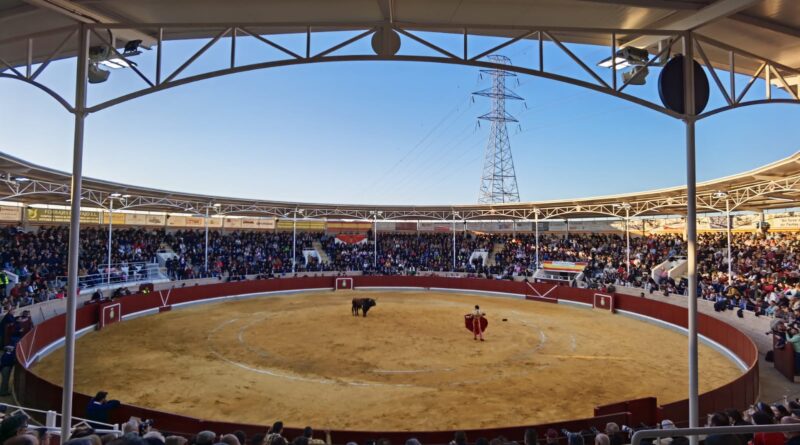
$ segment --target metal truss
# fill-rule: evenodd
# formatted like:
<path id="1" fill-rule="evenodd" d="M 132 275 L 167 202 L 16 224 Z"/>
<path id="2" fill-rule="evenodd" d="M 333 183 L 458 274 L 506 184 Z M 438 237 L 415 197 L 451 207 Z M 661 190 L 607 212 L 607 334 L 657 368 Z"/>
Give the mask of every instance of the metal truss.
<path id="1" fill-rule="evenodd" d="M 208 208 L 213 210 L 213 216 L 250 216 L 287 218 L 301 211 L 305 219 L 337 219 L 372 220 L 380 210 L 380 220 L 421 220 L 452 221 L 455 216 L 459 221 L 478 220 L 531 220 L 538 216 L 538 220 L 574 219 L 603 217 L 618 218 L 643 218 L 656 215 L 678 215 L 687 205 L 687 199 L 684 193 L 671 197 L 662 197 L 593 204 L 569 204 L 541 206 L 531 203 L 497 206 L 406 207 L 345 206 L 258 202 L 215 202 L 211 200 L 184 199 L 168 196 L 154 196 L 133 194 L 120 198 L 112 192 L 84 187 L 82 191 L 82 203 L 108 210 L 110 201 L 116 199 L 114 210 L 135 210 L 201 214 Z M 722 213 L 726 211 L 726 199 L 730 204 L 730 211 L 745 210 L 750 203 L 779 195 L 800 193 L 800 174 L 784 178 L 775 179 L 747 186 L 721 191 L 707 191 L 697 194 L 697 207 L 706 211 Z M 29 179 L 21 182 L 6 174 L 0 177 L 0 201 L 21 201 L 39 196 L 51 203 L 53 197 L 63 198 L 66 204 L 70 195 L 70 184 L 66 183 Z"/>
<path id="2" fill-rule="evenodd" d="M 665 60 L 681 40 L 690 39 L 714 83 L 724 98 L 725 104 L 696 116 L 700 119 L 734 108 L 765 103 L 800 103 L 800 86 L 792 88 L 786 78 L 800 79 L 800 71 L 765 58 L 691 32 L 639 29 L 548 28 L 459 24 L 419 24 L 387 21 L 375 23 L 233 23 L 229 24 L 105 23 L 84 24 L 90 31 L 91 45 L 111 46 L 114 57 L 126 61 L 142 84 L 140 89 L 87 107 L 85 113 L 94 113 L 130 100 L 174 87 L 221 76 L 267 68 L 321 62 L 387 60 L 444 63 L 503 70 L 550 79 L 582 87 L 623 99 L 676 118 L 684 116 L 667 109 L 662 105 L 629 93 L 628 87 L 637 83 L 647 70 L 643 70 L 627 79 L 618 79 L 617 64 L 606 70 L 593 68 L 598 61 L 581 59 L 558 35 L 570 35 L 573 40 L 597 40 L 599 36 L 607 36 L 611 58 L 617 57 L 619 36 L 645 36 L 662 42 L 659 53 L 650 56 L 645 67 L 657 66 Z M 71 113 L 76 113 L 75 106 L 39 80 L 40 75 L 59 57 L 68 41 L 79 38 L 76 25 L 54 30 L 50 32 L 4 40 L 0 43 L 27 42 L 29 58 L 24 66 L 11 66 L 0 53 L 0 78 L 9 78 L 33 85 L 51 96 Z M 157 35 L 154 73 L 145 73 L 112 46 L 107 34 L 131 29 L 151 30 Z M 202 47 L 171 71 L 162 69 L 168 55 L 162 50 L 165 32 L 187 32 L 218 30 Z M 250 37 L 267 47 L 277 50 L 284 57 L 257 63 L 237 64 L 237 38 Z M 230 50 L 224 60 L 226 67 L 181 77 L 203 55 L 225 38 L 230 40 Z M 538 55 L 509 66 L 494 62 L 490 56 L 521 40 L 534 41 L 538 47 Z M 555 48 L 574 62 L 591 80 L 585 80 L 549 69 L 544 43 L 549 41 Z M 331 30 L 356 32 L 354 36 L 320 51 L 312 52 L 312 39 Z M 426 30 L 462 35 L 464 49 L 457 54 L 444 48 L 426 36 Z M 34 64 L 31 54 L 38 38 L 63 35 L 63 40 L 47 58 Z M 772 88 L 767 88 L 763 98 L 745 100 L 755 80 L 763 76 L 769 86 L 776 84 L 788 92 L 790 98 L 772 97 Z M 513 36 L 491 48 L 475 54 L 470 51 L 470 40 L 481 37 L 488 32 Z M 304 30 L 305 50 L 292 49 L 276 42 L 275 35 L 288 34 L 287 29 Z M 759 67 L 743 88 L 736 90 L 735 67 L 744 61 Z M 356 49 L 356 43 L 372 37 L 373 52 L 342 55 L 339 51 Z M 706 53 L 713 50 L 717 56 L 722 50 L 729 55 L 729 66 L 712 66 Z M 399 54 L 403 41 L 417 43 L 427 49 L 416 54 Z M 729 81 L 723 83 L 718 71 L 728 71 Z M 396 47 L 384 42 L 396 39 Z"/>

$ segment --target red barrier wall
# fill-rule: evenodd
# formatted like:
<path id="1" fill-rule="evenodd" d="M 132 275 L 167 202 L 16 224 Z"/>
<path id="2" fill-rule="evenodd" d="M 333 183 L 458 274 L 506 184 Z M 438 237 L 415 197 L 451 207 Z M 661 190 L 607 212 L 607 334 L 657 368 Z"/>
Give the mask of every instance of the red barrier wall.
<path id="1" fill-rule="evenodd" d="M 333 289 L 335 277 L 313 277 L 307 278 L 261 280 L 188 287 L 128 296 L 115 301 L 120 303 L 123 316 L 147 310 L 154 310 L 183 303 L 233 295 L 255 294 L 267 292 L 321 288 Z M 700 313 L 698 321 L 699 332 L 729 349 L 748 365 L 748 370 L 737 379 L 700 397 L 700 415 L 727 408 L 745 408 L 756 401 L 758 390 L 758 354 L 755 344 L 742 332 L 719 320 Z M 544 283 L 530 284 L 522 282 L 468 278 L 381 276 L 354 276 L 354 287 L 412 287 L 457 289 L 509 293 L 536 297 L 543 296 L 588 304 L 592 304 L 594 291 Z M 22 339 L 17 350 L 14 385 L 17 397 L 22 405 L 47 410 L 61 410 L 61 387 L 40 378 L 25 367 L 35 353 L 63 337 L 65 320 L 63 315 L 46 320 Z M 657 407 L 655 398 L 645 398 L 601 406 L 595 410 L 596 417 L 534 426 L 541 432 L 551 427 L 573 430 L 586 429 L 592 426 L 601 427 L 611 420 L 620 424 L 654 423 L 666 417 L 677 423 L 687 423 L 688 403 L 684 400 Z M 113 412 L 114 421 L 121 422 L 132 416 L 156 419 L 158 428 L 168 432 L 190 434 L 206 429 L 225 433 L 239 428 L 250 434 L 264 431 L 265 426 L 209 421 L 127 405 Z M 615 304 L 617 310 L 629 311 L 663 320 L 682 327 L 686 326 L 686 310 L 680 307 L 643 298 L 617 294 Z M 399 443 L 412 436 L 424 443 L 447 443 L 454 433 L 447 431 L 394 432 L 332 431 L 332 437 L 337 444 L 352 440 L 358 442 L 383 437 Z M 527 425 L 468 431 L 470 437 L 503 435 L 512 440 L 520 440 Z M 77 310 L 77 329 L 94 326 L 98 322 L 99 306 L 90 304 Z M 76 393 L 74 397 L 74 415 L 83 416 L 90 396 Z M 299 434 L 300 430 L 290 429 L 286 432 L 289 437 Z"/>

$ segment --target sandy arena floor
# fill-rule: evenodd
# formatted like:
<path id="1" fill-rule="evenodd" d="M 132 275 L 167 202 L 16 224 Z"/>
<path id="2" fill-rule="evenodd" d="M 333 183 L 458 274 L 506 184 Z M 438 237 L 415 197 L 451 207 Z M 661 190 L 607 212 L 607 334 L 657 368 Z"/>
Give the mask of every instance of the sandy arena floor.
<path id="1" fill-rule="evenodd" d="M 92 394 L 101 389 L 124 402 L 210 419 L 267 424 L 279 419 L 291 426 L 340 429 L 427 430 L 519 425 L 590 416 L 595 405 L 654 395 L 663 403 L 687 397 L 686 337 L 670 330 L 602 311 L 494 297 L 482 297 L 432 292 L 381 292 L 342 291 L 245 300 L 199 306 L 123 322 L 80 338 L 76 354 L 76 390 Z M 716 350 L 700 345 L 700 390 L 706 391 L 733 380 L 741 371 Z M 464 327 L 463 316 L 479 303 L 489 319 L 486 343 L 475 342 Z M 60 350 L 35 365 L 35 371 L 51 381 L 61 383 L 63 358 Z M 379 304 L 364 318 L 350 316 L 350 301 L 354 295 L 375 297 Z"/>

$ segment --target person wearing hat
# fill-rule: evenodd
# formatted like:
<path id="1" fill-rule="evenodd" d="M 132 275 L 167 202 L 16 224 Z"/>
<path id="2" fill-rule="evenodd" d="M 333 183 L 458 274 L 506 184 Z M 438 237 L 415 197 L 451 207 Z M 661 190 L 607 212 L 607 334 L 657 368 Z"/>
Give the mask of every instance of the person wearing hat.
<path id="1" fill-rule="evenodd" d="M 15 347 L 10 345 L 5 347 L 3 353 L 0 357 L 0 373 L 1 377 L 0 388 L 0 396 L 6 396 L 10 395 L 10 378 L 15 362 Z"/>
<path id="2" fill-rule="evenodd" d="M 481 312 L 479 305 L 475 305 L 475 308 L 471 315 L 472 317 L 474 340 L 478 340 L 480 337 L 480 341 L 484 341 L 483 333 L 481 325 L 481 318 L 486 315 L 482 310 Z"/>

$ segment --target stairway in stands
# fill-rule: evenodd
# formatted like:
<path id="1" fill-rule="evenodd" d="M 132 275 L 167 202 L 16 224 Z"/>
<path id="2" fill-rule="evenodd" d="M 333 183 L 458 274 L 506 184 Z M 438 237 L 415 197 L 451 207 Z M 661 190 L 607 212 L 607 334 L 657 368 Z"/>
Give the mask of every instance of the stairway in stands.
<path id="1" fill-rule="evenodd" d="M 505 243 L 495 243 L 489 253 L 486 266 L 490 267 L 495 265 L 495 255 L 504 251 L 505 249 Z"/>
<path id="2" fill-rule="evenodd" d="M 322 245 L 317 239 L 312 242 L 312 246 L 319 256 L 320 262 L 324 264 L 325 263 L 329 263 L 329 258 L 325 250 Z"/>

